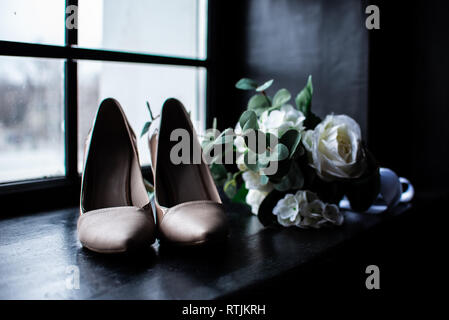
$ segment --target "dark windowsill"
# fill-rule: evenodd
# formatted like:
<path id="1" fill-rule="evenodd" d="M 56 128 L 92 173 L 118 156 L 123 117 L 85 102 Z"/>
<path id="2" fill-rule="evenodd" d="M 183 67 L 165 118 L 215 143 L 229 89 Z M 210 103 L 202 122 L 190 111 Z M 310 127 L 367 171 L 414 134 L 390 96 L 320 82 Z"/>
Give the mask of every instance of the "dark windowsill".
<path id="1" fill-rule="evenodd" d="M 345 224 L 339 228 L 316 231 L 295 229 L 263 228 L 256 217 L 250 214 L 243 206 L 227 204 L 231 225 L 231 233 L 226 244 L 212 249 L 190 250 L 174 250 L 156 245 L 137 255 L 103 256 L 83 249 L 77 239 L 76 228 L 78 213 L 77 208 L 66 209 L 0 220 L 0 299 L 175 299 L 211 299 L 231 297 L 273 296 L 279 298 L 288 286 L 302 285 L 301 290 L 344 285 L 347 289 L 357 291 L 365 290 L 365 269 L 368 264 L 385 263 L 385 249 L 394 237 L 386 238 L 385 226 L 401 227 L 401 236 L 405 237 L 405 222 L 415 210 L 409 205 L 400 206 L 392 213 L 380 215 L 366 215 L 347 212 Z M 80 290 L 66 290 L 67 266 L 76 265 L 80 272 Z"/>

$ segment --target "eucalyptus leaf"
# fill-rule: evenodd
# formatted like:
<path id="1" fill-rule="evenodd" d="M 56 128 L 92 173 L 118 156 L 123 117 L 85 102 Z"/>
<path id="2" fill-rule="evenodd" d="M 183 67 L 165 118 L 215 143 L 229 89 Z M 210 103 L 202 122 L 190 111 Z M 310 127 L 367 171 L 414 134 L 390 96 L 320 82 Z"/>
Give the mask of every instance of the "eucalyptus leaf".
<path id="1" fill-rule="evenodd" d="M 257 154 L 250 150 L 246 150 L 246 151 L 244 154 L 244 162 L 246 167 L 252 171 L 257 172 L 259 171 L 258 161 L 258 157 Z"/>
<path id="2" fill-rule="evenodd" d="M 274 150 L 270 153 L 269 158 L 270 161 L 281 161 L 287 159 L 289 156 L 289 151 L 287 147 L 283 144 L 282 143 L 278 143 L 274 148 Z"/>
<path id="3" fill-rule="evenodd" d="M 226 183 L 227 175 L 227 171 L 224 165 L 222 164 L 218 164 L 214 163 L 210 165 L 210 171 L 212 176 L 214 180 L 217 185 L 224 185 L 225 181 Z"/>
<path id="4" fill-rule="evenodd" d="M 247 147 L 254 152 L 258 154 L 260 154 L 266 152 L 270 142 L 270 138 L 269 133 L 265 133 L 259 130 L 249 130 L 251 131 L 244 132 L 244 140 Z"/>
<path id="5" fill-rule="evenodd" d="M 255 116 L 255 112 L 251 110 L 245 110 L 241 115 L 239 121 L 239 123 L 242 129 L 246 123 L 251 117 Z M 257 119 L 257 116 L 256 117 Z"/>
<path id="6" fill-rule="evenodd" d="M 312 76 L 310 75 L 309 77 L 306 85 L 297 96 L 295 100 L 296 105 L 299 110 L 307 117 L 309 116 L 311 109 L 313 91 Z"/>
<path id="7" fill-rule="evenodd" d="M 294 129 L 290 129 L 283 134 L 280 139 L 280 142 L 286 146 L 288 148 L 289 152 L 289 157 L 290 159 L 294 156 L 301 141 L 301 136 L 302 136 L 300 132 Z"/>
<path id="8" fill-rule="evenodd" d="M 244 182 L 238 190 L 236 194 L 231 200 L 231 202 L 236 203 L 246 204 L 247 205 L 246 201 L 246 197 L 249 191 L 246 187 Z"/>
<path id="9" fill-rule="evenodd" d="M 152 122 L 150 121 L 151 122 L 146 122 L 144 125 L 143 129 L 141 133 L 141 137 L 143 137 L 149 130 Z"/>
<path id="10" fill-rule="evenodd" d="M 295 189 L 299 189 L 303 188 L 304 184 L 304 175 L 299 165 L 295 162 L 293 162 L 290 168 L 289 174 L 288 174 L 290 178 L 292 188 Z"/>
<path id="11" fill-rule="evenodd" d="M 286 89 L 280 89 L 275 95 L 273 98 L 273 107 L 279 107 L 286 103 L 291 99 L 291 95 L 289 91 Z"/>
<path id="12" fill-rule="evenodd" d="M 253 90 L 257 88 L 258 86 L 257 82 L 251 79 L 247 78 L 242 78 L 235 84 L 236 88 L 243 90 Z"/>
<path id="13" fill-rule="evenodd" d="M 302 172 L 299 166 L 294 162 L 292 162 L 290 169 L 288 173 L 288 174 L 283 177 L 282 177 L 281 181 L 275 184 L 274 183 L 274 188 L 279 191 L 285 191 L 293 189 L 294 190 L 301 189 L 304 185 L 304 177 Z"/>
<path id="14" fill-rule="evenodd" d="M 248 110 L 253 110 L 256 114 L 258 116 L 264 112 L 264 111 L 270 107 L 270 103 L 267 97 L 263 95 L 257 94 L 250 98 L 249 102 L 248 103 Z"/>
<path id="15" fill-rule="evenodd" d="M 280 182 L 274 185 L 275 190 L 280 191 L 282 192 L 287 191 L 291 189 L 291 182 L 288 176 L 284 176 Z"/>
<path id="16" fill-rule="evenodd" d="M 258 156 L 257 162 L 258 166 L 258 169 L 262 169 L 268 167 L 268 166 L 270 162 L 270 158 L 265 154 L 261 154 L 259 155 Z"/>
<path id="17" fill-rule="evenodd" d="M 260 183 L 261 185 L 265 185 L 269 182 L 269 178 L 265 175 L 262 174 L 260 177 Z"/>
<path id="18" fill-rule="evenodd" d="M 251 110 L 246 110 L 241 116 L 239 122 L 243 132 L 244 132 L 251 129 L 255 130 L 259 129 L 257 120 L 257 116 L 255 112 Z"/>
<path id="19" fill-rule="evenodd" d="M 272 79 L 271 79 L 260 86 L 256 88 L 257 93 L 258 92 L 262 92 L 266 90 L 272 85 L 274 80 Z"/>
<path id="20" fill-rule="evenodd" d="M 220 134 L 214 142 L 214 145 L 219 145 L 224 144 L 233 143 L 234 138 L 233 129 L 229 128 L 228 128 Z"/>
<path id="21" fill-rule="evenodd" d="M 223 189 L 226 195 L 231 199 L 237 194 L 237 184 L 236 180 L 235 180 L 231 178 L 231 179 L 226 182 Z"/>

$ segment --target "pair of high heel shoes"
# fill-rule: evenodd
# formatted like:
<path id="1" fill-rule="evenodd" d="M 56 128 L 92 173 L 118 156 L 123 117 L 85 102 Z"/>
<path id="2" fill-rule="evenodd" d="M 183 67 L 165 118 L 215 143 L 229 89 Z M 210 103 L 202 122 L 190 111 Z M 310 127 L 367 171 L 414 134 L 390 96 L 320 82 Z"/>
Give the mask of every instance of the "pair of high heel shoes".
<path id="1" fill-rule="evenodd" d="M 81 244 L 90 250 L 102 253 L 116 253 L 128 251 L 152 244 L 157 237 L 162 242 L 174 245 L 187 246 L 198 245 L 226 239 L 228 228 L 227 221 L 218 192 L 202 153 L 199 165 L 194 162 L 175 164 L 170 158 L 171 149 L 178 143 L 170 138 L 173 130 L 182 129 L 189 133 L 191 150 L 202 152 L 194 129 L 184 106 L 177 99 L 169 99 L 164 103 L 161 114 L 159 128 L 148 136 L 154 182 L 154 214 L 141 172 L 135 135 L 119 103 L 113 99 L 106 99 L 101 104 L 97 113 L 93 127 L 86 141 L 85 159 L 81 185 L 80 208 L 80 216 L 78 222 L 78 234 Z M 195 155 L 190 151 L 191 161 Z"/>

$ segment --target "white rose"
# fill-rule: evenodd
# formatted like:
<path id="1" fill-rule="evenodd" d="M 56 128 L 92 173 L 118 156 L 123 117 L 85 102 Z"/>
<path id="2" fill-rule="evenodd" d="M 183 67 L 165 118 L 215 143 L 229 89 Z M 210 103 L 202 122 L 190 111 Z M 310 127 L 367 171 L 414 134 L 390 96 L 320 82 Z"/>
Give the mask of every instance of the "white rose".
<path id="1" fill-rule="evenodd" d="M 265 198 L 268 194 L 270 192 L 265 192 L 253 189 L 250 189 L 246 197 L 246 203 L 251 206 L 251 212 L 257 216 L 260 205 Z"/>
<path id="2" fill-rule="evenodd" d="M 303 121 L 306 119 L 302 112 L 296 109 L 290 104 L 285 104 L 278 110 L 274 110 L 270 112 L 268 110 L 263 112 L 260 117 L 258 121 L 259 127 L 262 132 L 266 133 L 270 133 L 274 134 L 279 137 L 284 133 L 290 129 L 295 129 L 299 131 L 304 131 Z"/>
<path id="3" fill-rule="evenodd" d="M 264 192 L 269 192 L 273 190 L 273 186 L 272 183 L 268 182 L 267 184 L 263 185 L 262 184 L 260 180 L 261 180 L 261 176 L 257 172 L 249 171 L 245 171 L 242 175 L 242 177 L 245 183 L 246 188 L 249 190 L 258 190 Z"/>
<path id="4" fill-rule="evenodd" d="M 325 180 L 329 181 L 338 178 L 355 178 L 359 177 L 363 174 L 366 167 L 366 162 L 364 152 L 361 145 L 361 131 L 359 126 L 355 120 L 345 115 L 329 115 L 313 130 L 309 130 L 304 134 L 303 143 L 308 152 L 310 165 L 315 168 L 319 176 Z"/>

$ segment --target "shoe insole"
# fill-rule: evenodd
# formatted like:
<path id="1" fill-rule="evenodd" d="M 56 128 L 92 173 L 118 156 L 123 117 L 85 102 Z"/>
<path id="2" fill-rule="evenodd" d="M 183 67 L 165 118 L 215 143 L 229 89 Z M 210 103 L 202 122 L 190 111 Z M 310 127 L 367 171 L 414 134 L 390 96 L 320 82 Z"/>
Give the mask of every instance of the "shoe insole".
<path id="1" fill-rule="evenodd" d="M 164 167 L 164 178 L 168 180 L 165 182 L 164 191 L 167 195 L 166 200 L 169 204 L 171 206 L 191 201 L 204 200 L 210 200 L 209 194 L 205 188 L 205 184 L 201 173 L 200 166 L 195 164 L 181 164 L 177 165 L 171 164 Z"/>
<path id="2" fill-rule="evenodd" d="M 131 206 L 131 201 L 129 185 L 130 173 L 130 163 L 132 154 L 129 145 L 128 137 L 122 134 L 114 136 L 110 136 L 99 143 L 95 146 L 95 155 L 90 163 L 89 172 L 89 178 L 92 180 L 88 183 L 92 186 L 91 194 L 91 198 L 89 202 L 91 210 L 110 207 Z"/>

